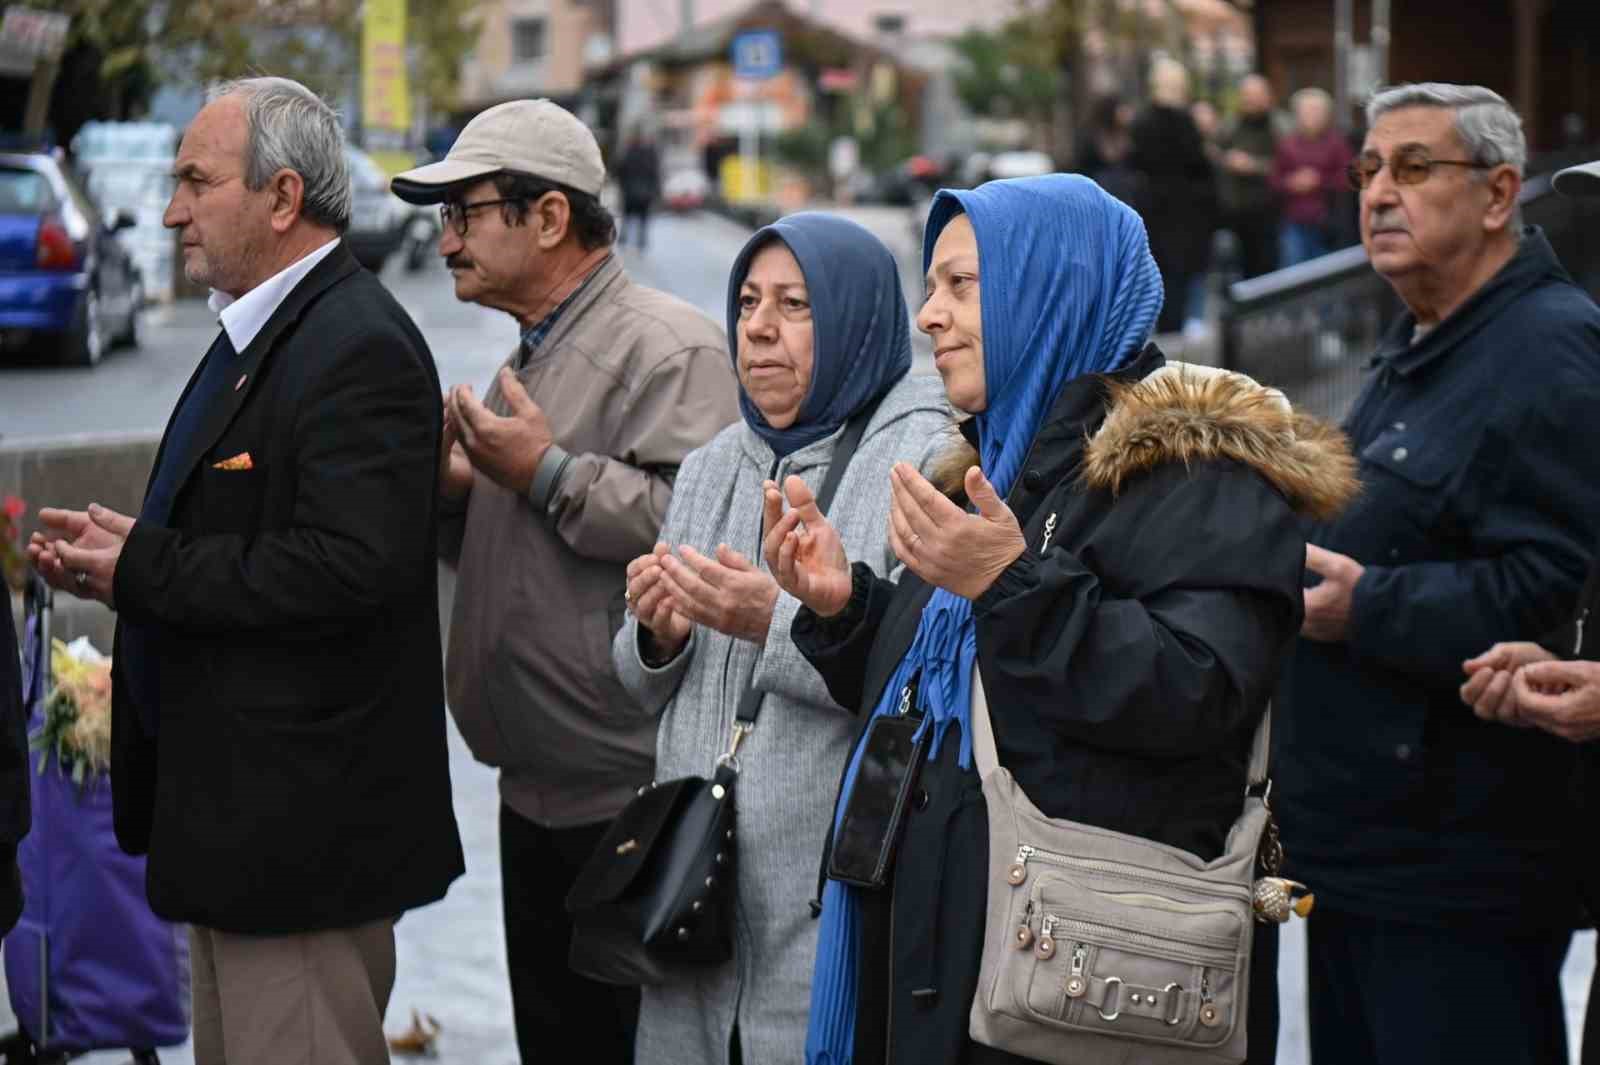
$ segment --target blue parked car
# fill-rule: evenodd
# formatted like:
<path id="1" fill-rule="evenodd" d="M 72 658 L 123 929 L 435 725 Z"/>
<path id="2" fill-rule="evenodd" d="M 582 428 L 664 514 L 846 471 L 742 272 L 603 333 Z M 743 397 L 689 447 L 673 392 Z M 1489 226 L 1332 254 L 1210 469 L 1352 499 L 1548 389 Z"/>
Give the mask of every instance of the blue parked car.
<path id="1" fill-rule="evenodd" d="M 120 213 L 107 223 L 74 177 L 51 156 L 37 153 L 0 153 L 0 352 L 38 339 L 53 344 L 65 362 L 92 366 L 115 344 L 137 345 L 137 313 L 143 302 L 143 285 L 137 269 L 115 234 L 135 224 L 133 217 Z"/>

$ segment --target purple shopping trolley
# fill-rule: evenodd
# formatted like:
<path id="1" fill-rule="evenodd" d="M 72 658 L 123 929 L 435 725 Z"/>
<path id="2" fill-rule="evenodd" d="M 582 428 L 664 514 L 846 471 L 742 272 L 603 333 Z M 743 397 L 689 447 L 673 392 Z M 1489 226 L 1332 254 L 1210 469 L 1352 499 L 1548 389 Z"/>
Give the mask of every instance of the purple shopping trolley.
<path id="1" fill-rule="evenodd" d="M 54 749 L 31 752 L 33 828 L 17 849 L 25 899 L 21 920 L 4 941 L 4 966 L 10 1001 L 21 1031 L 0 1042 L 0 1060 L 10 1063 L 61 1061 L 92 1050 L 127 1048 L 141 1064 L 158 1062 L 153 1048 L 183 1044 L 189 1032 L 189 973 L 186 931 L 154 916 L 145 897 L 145 858 L 123 854 L 114 838 L 110 778 L 87 779 L 81 787 L 59 766 Z M 27 590 L 24 635 L 24 693 L 31 733 L 42 727 L 50 677 L 51 590 L 35 577 Z"/>

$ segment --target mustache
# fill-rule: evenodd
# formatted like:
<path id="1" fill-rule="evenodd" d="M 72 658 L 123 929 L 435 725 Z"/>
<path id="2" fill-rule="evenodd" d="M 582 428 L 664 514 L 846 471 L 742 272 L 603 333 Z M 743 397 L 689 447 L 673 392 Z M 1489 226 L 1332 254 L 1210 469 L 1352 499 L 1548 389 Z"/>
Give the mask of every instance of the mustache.
<path id="1" fill-rule="evenodd" d="M 1375 232 L 1382 230 L 1387 231 L 1394 231 L 1409 232 L 1409 228 L 1404 219 L 1398 212 L 1391 209 L 1382 209 L 1373 212 L 1369 218 L 1369 230 Z"/>
<path id="2" fill-rule="evenodd" d="M 474 265 L 471 260 L 460 254 L 455 254 L 446 258 L 446 263 L 447 269 L 456 269 L 458 268 L 469 269 Z"/>

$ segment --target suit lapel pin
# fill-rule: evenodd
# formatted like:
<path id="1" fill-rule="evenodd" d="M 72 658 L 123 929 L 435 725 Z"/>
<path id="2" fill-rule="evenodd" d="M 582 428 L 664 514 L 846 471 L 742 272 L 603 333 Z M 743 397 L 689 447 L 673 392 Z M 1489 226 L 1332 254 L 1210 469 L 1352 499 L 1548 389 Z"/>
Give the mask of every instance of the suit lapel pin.
<path id="1" fill-rule="evenodd" d="M 241 374 L 234 387 L 234 391 L 239 391 L 245 384 L 248 374 Z"/>

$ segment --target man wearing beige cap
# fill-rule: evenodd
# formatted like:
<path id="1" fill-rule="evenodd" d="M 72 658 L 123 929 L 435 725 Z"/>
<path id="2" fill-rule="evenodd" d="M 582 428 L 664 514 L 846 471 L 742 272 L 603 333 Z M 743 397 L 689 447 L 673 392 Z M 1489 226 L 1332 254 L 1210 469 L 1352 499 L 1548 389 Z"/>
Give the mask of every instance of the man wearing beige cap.
<path id="1" fill-rule="evenodd" d="M 450 710 L 476 758 L 500 769 L 500 843 L 508 960 L 518 1042 L 524 1063 L 549 1059 L 553 1048 L 582 1047 L 585 1063 L 628 1062 L 638 994 L 577 978 L 566 966 L 571 932 L 563 901 L 577 873 L 627 799 L 652 779 L 656 723 L 634 705 L 612 672 L 610 644 L 624 617 L 625 563 L 653 548 L 682 458 L 738 417 L 735 383 L 722 332 L 711 320 L 673 296 L 632 284 L 614 253 L 615 221 L 597 199 L 606 175 L 597 143 L 584 124 L 547 99 L 494 106 L 470 121 L 444 160 L 396 176 L 392 189 L 411 203 L 439 203 L 444 223 L 440 246 L 459 299 L 506 311 L 520 323 L 521 341 L 479 401 L 470 386 L 457 386 L 447 395 L 441 461 L 441 554 L 458 567 L 446 669 Z"/>
<path id="2" fill-rule="evenodd" d="M 1469 679 L 1462 685 L 1462 697 L 1479 718 L 1521 728 L 1538 728 L 1580 745 L 1573 797 L 1589 841 L 1573 855 L 1590 920 L 1600 922 L 1600 852 L 1592 845 L 1592 831 L 1600 815 L 1600 564 L 1596 562 L 1591 569 L 1571 624 L 1539 642 L 1501 642 L 1464 665 Z M 1555 190 L 1567 196 L 1600 199 L 1600 159 L 1560 171 L 1551 179 Z M 1600 1065 L 1600 975 L 1591 982 L 1583 1040 L 1581 1065 Z M 1600 359 L 1600 341 L 1597 337 L 1595 356 Z"/>

